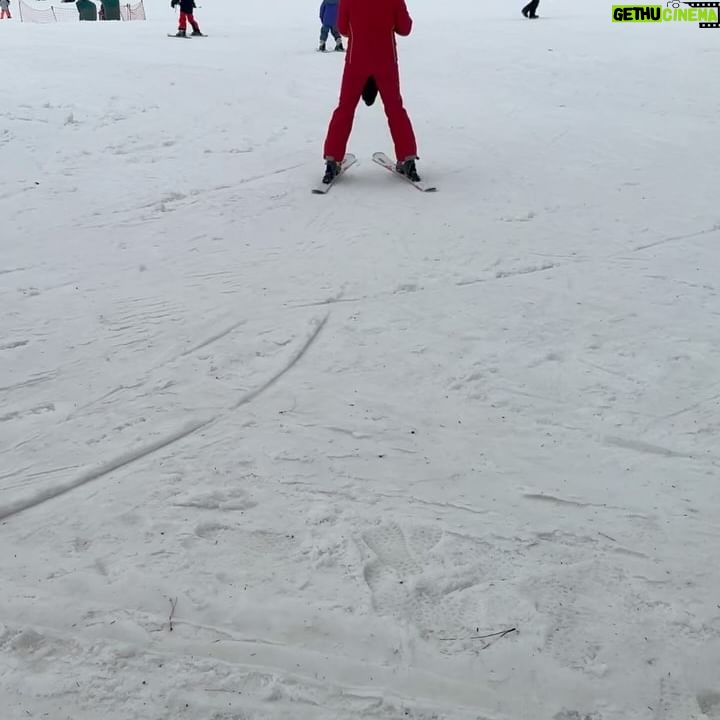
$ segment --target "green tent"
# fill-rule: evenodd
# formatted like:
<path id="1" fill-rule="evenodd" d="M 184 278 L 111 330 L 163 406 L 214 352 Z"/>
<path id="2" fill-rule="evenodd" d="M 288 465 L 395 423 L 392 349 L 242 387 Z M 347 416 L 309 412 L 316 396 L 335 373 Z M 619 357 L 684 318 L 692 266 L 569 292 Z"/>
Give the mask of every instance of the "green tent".
<path id="1" fill-rule="evenodd" d="M 80 21 L 97 21 L 97 5 L 91 0 L 77 0 L 76 4 L 79 14 Z"/>
<path id="2" fill-rule="evenodd" d="M 102 0 L 102 5 L 104 17 L 105 20 L 121 20 L 120 9 L 120 0 Z"/>

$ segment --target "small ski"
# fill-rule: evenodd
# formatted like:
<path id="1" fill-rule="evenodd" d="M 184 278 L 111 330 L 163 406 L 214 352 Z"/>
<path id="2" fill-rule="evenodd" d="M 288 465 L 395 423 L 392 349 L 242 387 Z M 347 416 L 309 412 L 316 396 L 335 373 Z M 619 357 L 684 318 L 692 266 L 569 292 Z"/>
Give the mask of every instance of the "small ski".
<path id="1" fill-rule="evenodd" d="M 430 185 L 423 181 L 412 181 L 406 176 L 396 170 L 395 164 L 384 152 L 375 152 L 372 157 L 372 160 L 379 165 L 385 168 L 396 176 L 401 178 L 412 185 L 419 190 L 423 192 L 434 192 L 437 190 L 436 186 Z"/>
<path id="2" fill-rule="evenodd" d="M 347 153 L 343 161 L 339 172 L 330 183 L 323 183 L 322 181 L 315 186 L 312 190 L 312 194 L 327 194 L 330 189 L 337 180 L 352 166 L 358 161 L 355 155 L 351 153 Z"/>
<path id="3" fill-rule="evenodd" d="M 192 36 L 182 35 L 172 34 L 168 33 L 167 36 L 171 38 L 175 38 L 190 39 L 191 37 Z"/>

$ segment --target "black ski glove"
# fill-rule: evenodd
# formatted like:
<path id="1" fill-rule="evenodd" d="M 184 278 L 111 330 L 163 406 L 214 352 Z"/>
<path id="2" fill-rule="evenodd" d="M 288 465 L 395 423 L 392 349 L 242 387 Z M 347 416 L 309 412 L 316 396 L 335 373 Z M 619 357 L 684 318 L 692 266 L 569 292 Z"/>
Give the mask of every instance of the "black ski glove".
<path id="1" fill-rule="evenodd" d="M 367 80 L 364 86 L 362 93 L 362 98 L 366 105 L 369 106 L 373 105 L 378 93 L 378 90 L 374 76 L 370 76 Z"/>

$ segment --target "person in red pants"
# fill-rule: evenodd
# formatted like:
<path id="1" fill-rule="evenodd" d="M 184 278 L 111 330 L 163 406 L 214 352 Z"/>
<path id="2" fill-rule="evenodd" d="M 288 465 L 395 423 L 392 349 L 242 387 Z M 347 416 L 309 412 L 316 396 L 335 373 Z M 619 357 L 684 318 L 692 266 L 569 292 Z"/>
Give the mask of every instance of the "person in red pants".
<path id="1" fill-rule="evenodd" d="M 408 36 L 412 28 L 412 21 L 404 0 L 340 0 L 337 23 L 338 31 L 349 40 L 338 105 L 331 118 L 324 146 L 324 158 L 326 162 L 325 183 L 331 182 L 340 170 L 340 165 L 345 156 L 347 145 L 352 129 L 355 111 L 361 97 L 370 105 L 376 88 L 382 99 L 394 144 L 398 171 L 416 181 L 420 179 L 416 170 L 417 150 L 415 135 L 401 95 L 395 35 Z"/>
<path id="2" fill-rule="evenodd" d="M 199 36 L 202 35 L 199 25 L 194 17 L 194 10 L 197 6 L 194 0 L 171 0 L 171 6 L 173 9 L 178 5 L 180 5 L 179 27 L 176 36 L 181 37 L 185 36 L 188 21 L 193 28 L 193 35 Z"/>

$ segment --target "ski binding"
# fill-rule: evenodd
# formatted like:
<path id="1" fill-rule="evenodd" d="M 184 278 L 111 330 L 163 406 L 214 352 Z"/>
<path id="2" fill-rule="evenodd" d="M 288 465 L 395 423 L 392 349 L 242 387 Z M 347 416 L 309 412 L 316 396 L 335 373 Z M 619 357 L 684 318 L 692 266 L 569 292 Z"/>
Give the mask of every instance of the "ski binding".
<path id="1" fill-rule="evenodd" d="M 351 153 L 347 153 L 341 165 L 339 173 L 334 177 L 330 183 L 323 183 L 322 181 L 315 186 L 312 190 L 312 194 L 327 194 L 330 189 L 339 178 L 352 166 L 358 161 L 355 155 Z"/>
<path id="2" fill-rule="evenodd" d="M 401 178 L 423 192 L 435 192 L 438 187 L 431 185 L 424 181 L 414 181 L 397 171 L 395 164 L 388 155 L 382 152 L 374 152 L 371 160 L 383 167 L 395 175 Z"/>

